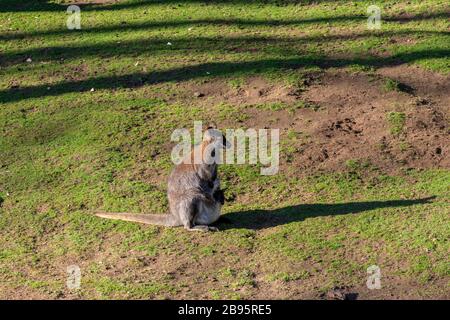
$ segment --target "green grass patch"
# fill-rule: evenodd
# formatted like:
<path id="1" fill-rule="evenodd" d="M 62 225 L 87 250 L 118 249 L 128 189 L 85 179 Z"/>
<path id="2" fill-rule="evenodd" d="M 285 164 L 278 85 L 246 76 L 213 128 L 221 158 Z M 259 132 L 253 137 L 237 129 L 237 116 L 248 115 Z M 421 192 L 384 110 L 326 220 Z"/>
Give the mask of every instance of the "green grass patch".
<path id="1" fill-rule="evenodd" d="M 395 136 L 396 136 L 400 135 L 403 131 L 406 121 L 406 117 L 405 113 L 401 112 L 389 112 L 387 115 L 387 120 L 389 124 L 390 133 Z"/>

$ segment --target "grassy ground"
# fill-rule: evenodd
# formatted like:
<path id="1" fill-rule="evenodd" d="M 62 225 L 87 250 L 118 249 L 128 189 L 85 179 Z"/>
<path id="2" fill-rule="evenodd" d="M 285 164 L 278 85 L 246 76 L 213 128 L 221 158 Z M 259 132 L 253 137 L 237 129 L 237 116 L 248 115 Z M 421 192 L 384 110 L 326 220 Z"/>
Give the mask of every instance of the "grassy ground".
<path id="1" fill-rule="evenodd" d="M 223 166 L 220 173 L 229 201 L 223 209 L 228 221 L 217 224 L 221 232 L 204 234 L 104 220 L 91 216 L 93 210 L 166 213 L 166 180 L 172 166 L 170 134 L 175 128 L 193 128 L 193 120 L 215 121 L 233 128 L 244 126 L 253 116 L 240 105 L 217 100 L 201 103 L 191 95 L 180 95 L 180 90 L 218 81 L 235 91 L 251 78 L 258 77 L 270 82 L 298 86 L 305 75 L 344 69 L 373 76 L 379 68 L 408 64 L 446 76 L 450 71 L 447 1 L 382 1 L 382 30 L 366 30 L 366 9 L 373 1 L 209 1 L 127 1 L 82 5 L 82 30 L 66 30 L 67 4 L 56 1 L 0 1 L 0 298 L 238 298 L 321 298 L 334 288 L 357 292 L 361 298 L 449 298 L 449 167 L 402 168 L 397 171 L 374 170 L 350 156 L 340 170 L 300 170 L 288 160 L 296 157 L 295 142 L 302 138 L 289 131 L 281 136 L 282 169 L 276 176 L 261 176 L 255 165 Z M 386 113 L 386 135 L 401 135 L 406 119 L 399 111 Z M 299 108 L 311 107 L 303 102 L 299 107 L 263 103 L 254 107 L 271 115 L 292 114 Z M 75 264 L 81 266 L 82 282 L 79 291 L 66 288 L 66 267 Z M 382 290 L 367 290 L 367 267 L 378 264 L 382 273 Z M 379 89 L 386 92 L 400 90 L 397 82 L 387 80 Z M 252 124 L 262 128 L 268 123 L 261 121 Z"/>

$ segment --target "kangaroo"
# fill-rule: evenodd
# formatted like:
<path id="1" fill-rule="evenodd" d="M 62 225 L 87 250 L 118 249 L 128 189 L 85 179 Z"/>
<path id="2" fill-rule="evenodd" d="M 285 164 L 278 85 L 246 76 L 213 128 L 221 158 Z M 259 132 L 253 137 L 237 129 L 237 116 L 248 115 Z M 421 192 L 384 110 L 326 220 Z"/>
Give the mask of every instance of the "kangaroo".
<path id="1" fill-rule="evenodd" d="M 143 214 L 121 213 L 106 213 L 100 212 L 95 215 L 103 218 L 114 219 L 157 225 L 173 227 L 182 226 L 189 231 L 218 231 L 218 228 L 209 225 L 217 221 L 220 215 L 221 208 L 224 203 L 224 194 L 220 187 L 220 182 L 217 176 L 217 167 L 216 152 L 222 148 L 229 148 L 230 146 L 221 132 L 213 127 L 208 127 L 204 134 L 202 142 L 198 145 L 194 147 L 193 151 L 182 160 L 172 171 L 168 180 L 168 190 L 169 214 Z"/>

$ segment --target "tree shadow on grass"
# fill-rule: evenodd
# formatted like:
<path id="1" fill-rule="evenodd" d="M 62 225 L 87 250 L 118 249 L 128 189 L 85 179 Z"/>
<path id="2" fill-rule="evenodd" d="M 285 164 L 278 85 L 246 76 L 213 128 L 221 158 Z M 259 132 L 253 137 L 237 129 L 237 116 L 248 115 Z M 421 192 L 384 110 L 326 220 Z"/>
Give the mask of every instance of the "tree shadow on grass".
<path id="1" fill-rule="evenodd" d="M 250 5 L 250 4 L 283 6 L 290 5 L 306 5 L 326 3 L 335 3 L 340 2 L 335 0 L 211 0 L 207 1 L 203 0 L 116 0 L 76 0 L 63 3 L 59 3 L 48 0 L 19 1 L 15 0 L 0 0 L 0 12 L 46 12 L 65 11 L 69 5 L 74 4 L 80 6 L 85 11 L 111 11 L 144 8 L 148 8 L 152 6 L 170 6 L 174 9 L 181 6 L 196 4 L 207 7 L 213 5 Z M 406 14 L 394 21 L 402 21 L 406 22 L 412 20 L 412 15 Z M 421 14 L 425 19 L 427 18 L 427 14 Z M 383 17 L 384 21 L 390 17 Z M 340 3 L 345 4 L 345 0 Z"/>
<path id="2" fill-rule="evenodd" d="M 393 66 L 425 59 L 446 57 L 450 54 L 450 50 L 440 49 L 436 50 L 424 50 L 402 53 L 386 58 L 373 57 L 347 58 L 338 58 L 307 55 L 295 58 L 277 59 L 266 59 L 254 61 L 234 62 L 214 62 L 147 73 L 141 72 L 115 76 L 106 76 L 80 80 L 64 81 L 57 83 L 5 89 L 0 91 L 0 102 L 5 103 L 19 101 L 31 98 L 39 98 L 77 92 L 78 93 L 90 90 L 90 88 L 103 89 L 137 88 L 147 85 L 214 77 L 249 74 L 258 74 L 277 69 L 292 69 L 315 66 L 325 69 L 333 67 L 343 67 L 351 65 L 357 65 L 371 67 Z"/>
<path id="3" fill-rule="evenodd" d="M 213 19 L 209 18 L 199 19 L 151 21 L 139 22 L 137 23 L 124 20 L 119 23 L 96 26 L 83 25 L 82 30 L 71 30 L 61 27 L 61 28 L 46 30 L 39 30 L 22 33 L 23 32 L 5 33 L 0 35 L 0 40 L 14 40 L 35 37 L 78 34 L 76 35 L 134 31 L 147 31 L 170 28 L 176 28 L 192 26 L 209 26 L 216 27 L 233 26 L 241 28 L 262 27 L 273 26 L 271 27 L 301 26 L 313 24 L 345 23 L 354 22 L 364 22 L 367 18 L 365 14 L 357 15 L 347 14 L 328 17 L 308 17 L 296 19 L 255 19 L 241 18 Z M 382 21 L 400 23 L 417 22 L 427 20 L 448 18 L 448 12 L 431 12 L 433 13 L 404 16 L 398 15 L 384 17 Z M 65 7 L 60 10 L 66 10 Z"/>
<path id="4" fill-rule="evenodd" d="M 366 211 L 384 208 L 406 207 L 421 204 L 426 204 L 436 197 L 432 197 L 412 200 L 398 200 L 380 201 L 358 202 L 331 204 L 305 204 L 287 207 L 271 210 L 252 210 L 228 213 L 223 215 L 219 220 L 217 225 L 220 230 L 235 229 L 244 229 L 259 230 L 305 220 L 305 219 L 323 216 L 331 216 L 360 213 Z"/>
<path id="5" fill-rule="evenodd" d="M 117 41 L 112 41 L 99 44 L 77 44 L 28 48 L 24 50 L 8 52 L 1 55 L 0 67 L 9 67 L 15 65 L 23 64 L 26 59 L 31 57 L 36 63 L 54 61 L 60 63 L 73 59 L 78 59 L 90 57 L 96 57 L 104 59 L 117 59 L 117 57 L 127 57 L 139 55 L 150 55 L 157 57 L 170 53 L 187 54 L 217 54 L 221 53 L 227 54 L 257 52 L 259 54 L 270 54 L 276 51 L 282 53 L 286 56 L 298 55 L 306 45 L 324 43 L 341 44 L 346 41 L 364 40 L 393 37 L 444 36 L 449 33 L 441 31 L 418 31 L 403 30 L 401 31 L 385 31 L 374 34 L 369 32 L 346 34 L 314 35 L 309 35 L 298 37 L 243 36 L 231 37 L 200 36 L 193 38 L 188 37 L 171 40 L 168 36 L 157 39 L 137 39 L 121 41 L 121 46 L 118 46 Z M 173 46 L 166 45 L 173 40 Z"/>
<path id="6" fill-rule="evenodd" d="M 0 0 L 0 12 L 43 12 L 62 11 L 66 10 L 69 5 L 73 4 L 78 5 L 85 10 L 99 11 L 104 10 L 118 10 L 131 9 L 156 5 L 163 5 L 180 6 L 188 4 L 200 4 L 204 6 L 219 4 L 235 5 L 238 4 L 250 4 L 248 3 L 274 5 L 305 4 L 335 2 L 335 0 L 248 0 L 211 0 L 207 1 L 201 0 L 152 0 L 128 1 L 124 0 L 120 1 L 116 0 L 76 0 L 65 3 L 55 3 L 49 0 L 18 1 L 16 0 Z"/>

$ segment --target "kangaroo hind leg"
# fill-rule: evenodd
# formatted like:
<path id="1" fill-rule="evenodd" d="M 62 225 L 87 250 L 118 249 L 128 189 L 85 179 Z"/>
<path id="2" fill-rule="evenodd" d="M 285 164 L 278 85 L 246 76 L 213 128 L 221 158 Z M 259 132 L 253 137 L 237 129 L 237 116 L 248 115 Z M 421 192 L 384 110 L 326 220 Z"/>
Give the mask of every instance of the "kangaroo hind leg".
<path id="1" fill-rule="evenodd" d="M 199 231 L 203 232 L 212 231 L 217 231 L 217 228 L 202 224 L 195 224 L 196 217 L 199 213 L 201 200 L 194 199 L 191 201 L 184 201 L 180 204 L 179 209 L 179 213 L 180 219 L 183 224 L 184 228 L 189 231 Z"/>

